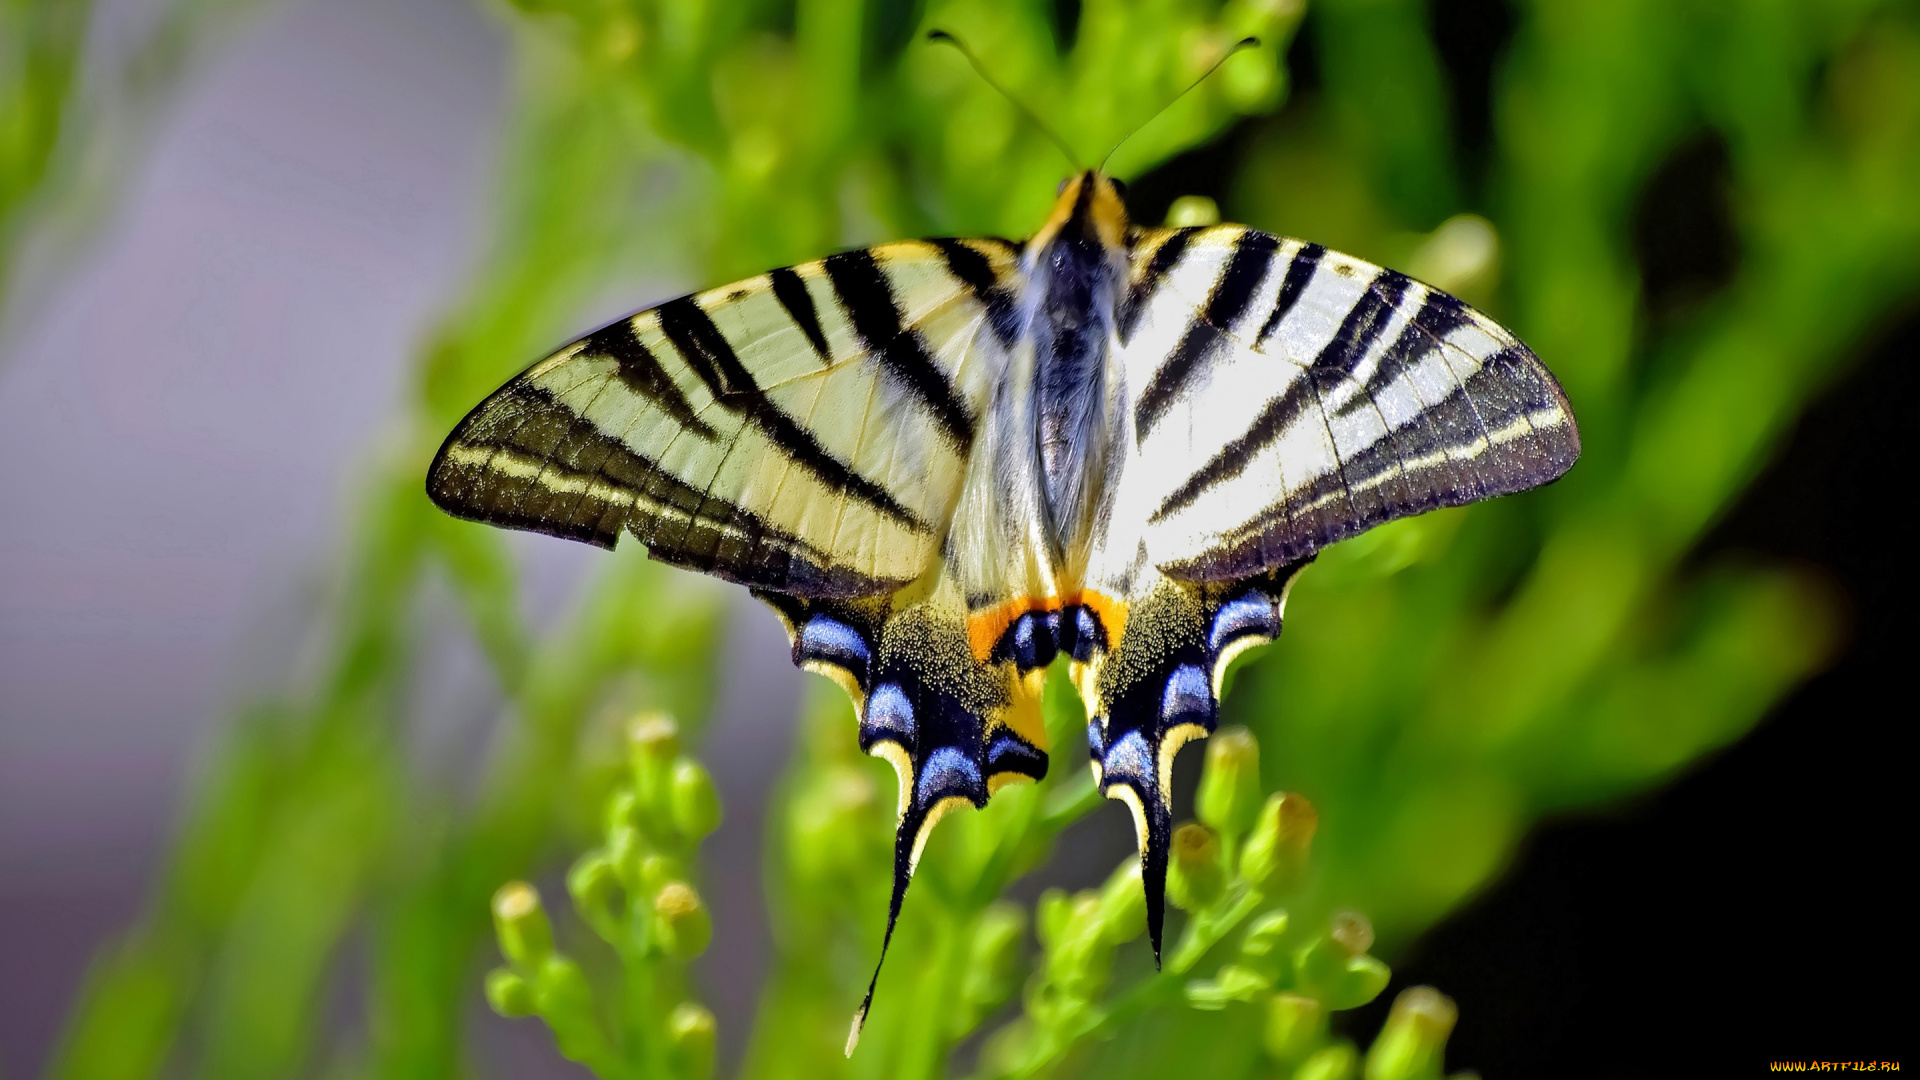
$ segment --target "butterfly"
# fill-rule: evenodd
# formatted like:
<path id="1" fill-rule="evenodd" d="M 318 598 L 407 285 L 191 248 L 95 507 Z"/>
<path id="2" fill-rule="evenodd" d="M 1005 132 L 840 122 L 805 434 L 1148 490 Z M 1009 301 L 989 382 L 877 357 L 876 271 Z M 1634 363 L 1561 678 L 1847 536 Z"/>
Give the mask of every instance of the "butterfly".
<path id="1" fill-rule="evenodd" d="M 1127 805 L 1136 827 L 1154 956 L 1160 956 L 1175 754 L 1216 727 L 1223 673 L 1236 654 L 1279 635 L 1289 585 L 1319 550 L 1386 521 L 1535 487 L 1563 475 L 1581 450 L 1573 414 L 1555 378 L 1514 335 L 1458 299 L 1387 268 L 1238 225 L 1153 229 L 1130 223 L 1121 184 L 1096 169 L 1066 179 L 1051 214 L 1030 240 L 932 238 L 853 250 L 673 300 L 606 326 L 564 347 L 489 396 L 457 426 L 430 467 L 430 498 L 455 516 L 612 547 L 629 533 L 657 559 L 749 586 L 786 624 L 794 664 L 837 680 L 855 702 L 860 746 L 898 770 L 899 804 L 884 955 L 917 861 L 936 821 L 958 807 L 982 807 L 1004 785 L 1043 779 L 1049 766 L 1040 699 L 1049 668 L 1062 653 L 1086 707 L 1092 771 L 1102 793 Z"/>

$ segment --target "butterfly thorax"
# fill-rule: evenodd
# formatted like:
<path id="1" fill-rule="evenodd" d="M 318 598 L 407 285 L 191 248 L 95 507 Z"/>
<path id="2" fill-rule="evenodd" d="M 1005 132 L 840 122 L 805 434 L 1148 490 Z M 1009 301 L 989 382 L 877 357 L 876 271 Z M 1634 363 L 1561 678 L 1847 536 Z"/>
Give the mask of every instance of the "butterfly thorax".
<path id="1" fill-rule="evenodd" d="M 1099 481 L 1110 462 L 1114 414 L 1109 368 L 1109 347 L 1125 271 L 1126 212 L 1111 180 L 1088 170 L 1064 183 L 1053 215 L 1026 247 L 1025 260 L 1029 268 L 1029 336 L 1034 352 L 1031 411 L 1036 465 L 1047 529 L 1058 557 L 1070 566 L 1082 561 L 1105 488 Z"/>

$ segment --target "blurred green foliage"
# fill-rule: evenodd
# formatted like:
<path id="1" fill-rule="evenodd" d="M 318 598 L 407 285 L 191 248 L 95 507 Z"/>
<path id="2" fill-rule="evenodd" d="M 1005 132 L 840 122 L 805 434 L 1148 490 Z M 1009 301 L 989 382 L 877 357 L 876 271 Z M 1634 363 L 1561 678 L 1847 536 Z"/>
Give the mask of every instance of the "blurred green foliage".
<path id="1" fill-rule="evenodd" d="M 1910 9 L 1871 0 L 1515 0 L 1513 37 L 1495 61 L 1486 145 L 1464 138 L 1433 32 L 1451 9 L 1404 0 L 1318 0 L 1305 27 L 1318 59 L 1315 89 L 1291 97 L 1282 58 L 1303 12 L 1290 0 L 1112 0 L 883 4 L 844 0 L 523 0 L 491 11 L 515 46 L 515 102 L 489 256 L 422 354 L 413 427 L 364 483 L 319 674 L 241 717 L 199 785 L 146 916 L 95 966 L 51 1074 L 60 1077 L 367 1075 L 434 1077 L 481 1071 L 467 1035 L 483 980 L 504 1011 L 547 1014 L 528 952 L 486 981 L 489 904 L 498 887 L 617 843 L 600 813 L 625 787 L 623 723 L 643 708 L 671 711 L 692 743 L 710 704 L 725 592 L 646 561 L 635 544 L 605 558 L 563 626 L 536 636 L 520 616 L 516 570 L 503 537 L 434 512 L 420 491 L 428 455 L 464 409 L 571 330 L 607 281 L 666 273 L 702 285 L 895 235 L 1029 231 L 1044 212 L 1066 163 L 951 52 L 918 43 L 928 25 L 957 31 L 1092 161 L 1246 33 L 1264 40 L 1127 144 L 1112 168 L 1130 178 L 1234 130 L 1236 150 L 1215 192 L 1227 218 L 1328 243 L 1457 289 L 1518 330 L 1565 382 L 1585 433 L 1586 457 L 1551 490 L 1391 525 L 1329 551 L 1295 589 L 1285 638 L 1237 670 L 1225 708 L 1258 742 L 1258 790 L 1302 793 L 1319 811 L 1312 871 L 1290 885 L 1291 934 L 1365 910 L 1387 955 L 1497 875 L 1531 820 L 1642 791 L 1743 732 L 1833 648 L 1834 606 L 1817 580 L 1790 567 L 1689 556 L 1810 397 L 1920 280 L 1920 30 Z M 1118 893 L 1044 898 L 1034 919 L 1042 953 L 1027 961 L 1025 914 L 1000 902 L 1005 885 L 1043 863 L 1066 827 L 1097 808 L 1077 748 L 1076 705 L 1056 678 L 1048 705 L 1057 758 L 1046 786 L 1006 789 L 986 811 L 950 818 L 928 848 L 860 1054 L 842 1057 L 841 1034 L 871 964 L 884 911 L 892 774 L 857 753 L 850 708 L 821 684 L 767 828 L 776 957 L 752 1033 L 720 1030 L 750 1076 L 933 1076 L 950 1069 L 954 1045 L 1025 987 L 1019 1014 L 976 1054 L 982 1072 L 1239 1076 L 1299 1060 L 1298 1076 L 1351 1076 L 1357 1052 L 1316 1042 L 1328 998 L 1289 991 L 1281 976 L 1329 962 L 1279 931 L 1250 908 L 1217 939 L 1243 958 L 1196 975 L 1149 979 L 1142 945 L 1120 945 Z M 409 776 L 406 730 L 429 582 L 450 585 L 498 681 L 507 718 L 476 791 L 455 795 Z M 1686 305 L 1653 311 L 1635 252 L 1634 212 L 1662 165 L 1703 140 L 1720 148 L 1737 259 Z M 72 91 L 72 45 L 19 0 L 5 0 L 5 216 L 45 183 L 46 126 Z M 1286 870 L 1285 846 L 1240 838 L 1235 797 L 1202 799 L 1215 833 L 1190 835 L 1185 939 L 1202 941 L 1248 892 L 1247 865 Z M 1424 996 L 1404 999 L 1364 1067 L 1368 1076 L 1435 1075 L 1452 1006 Z M 1101 1019 L 1112 986 L 1178 994 L 1114 1026 Z M 587 918 L 627 964 L 660 964 L 647 944 Z M 321 1006 L 344 979 L 364 1012 L 342 1028 Z M 700 1017 L 666 1012 L 665 1030 L 698 1044 Z M 624 903 L 660 889 L 621 878 Z"/>

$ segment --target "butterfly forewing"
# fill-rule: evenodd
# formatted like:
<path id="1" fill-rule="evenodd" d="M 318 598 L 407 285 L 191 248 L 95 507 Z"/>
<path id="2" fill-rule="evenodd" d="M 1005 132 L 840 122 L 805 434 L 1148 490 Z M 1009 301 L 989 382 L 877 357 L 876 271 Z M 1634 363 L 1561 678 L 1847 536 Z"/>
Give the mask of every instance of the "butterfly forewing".
<path id="1" fill-rule="evenodd" d="M 1157 231 L 1141 238 L 1142 249 L 1161 251 L 1177 243 L 1182 251 L 1140 297 L 1131 335 L 1119 343 L 1118 360 L 1134 399 L 1132 455 L 1118 479 L 1116 520 L 1137 526 L 1152 563 L 1175 577 L 1224 582 L 1304 559 L 1320 548 L 1393 518 L 1530 488 L 1559 476 L 1578 455 L 1579 441 L 1563 393 L 1535 356 L 1498 324 L 1454 298 L 1397 273 L 1320 248 L 1234 225 L 1181 234 Z M 1134 550 L 1116 533 L 1106 564 L 1131 561 Z"/>
<path id="2" fill-rule="evenodd" d="M 460 516 L 612 546 L 623 531 L 634 534 L 659 558 L 746 583 L 802 596 L 882 595 L 920 576 L 936 555 L 969 458 L 976 419 L 1006 353 L 990 326 L 1016 264 L 1004 242 L 896 243 L 837 255 L 673 301 L 610 325 L 560 350 L 488 398 L 454 431 L 431 470 L 428 490 L 440 506 Z M 974 275 L 971 280 L 954 272 L 956 258 Z"/>

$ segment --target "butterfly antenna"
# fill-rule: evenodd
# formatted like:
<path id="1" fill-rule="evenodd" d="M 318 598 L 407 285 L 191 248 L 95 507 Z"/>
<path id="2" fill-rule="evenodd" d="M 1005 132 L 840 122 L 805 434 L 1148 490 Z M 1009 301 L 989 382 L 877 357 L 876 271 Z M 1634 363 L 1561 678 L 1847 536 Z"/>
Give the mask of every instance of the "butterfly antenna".
<path id="1" fill-rule="evenodd" d="M 1017 97 L 989 74 L 976 55 L 962 40 L 944 30 L 934 29 L 927 34 L 929 41 L 946 43 L 958 50 L 983 80 L 1007 100 L 1035 127 L 1049 138 L 1068 160 L 1073 169 L 1077 170 L 1081 168 L 1078 158 L 1069 144 Z"/>
<path id="2" fill-rule="evenodd" d="M 1119 149 L 1136 134 L 1162 115 L 1209 78 L 1234 55 L 1246 48 L 1257 47 L 1261 44 L 1258 38 L 1249 36 L 1238 41 L 1230 48 L 1191 84 L 1164 105 L 1146 121 L 1136 127 L 1119 141 L 1103 158 L 1097 171 L 1104 172 L 1106 164 Z"/>

